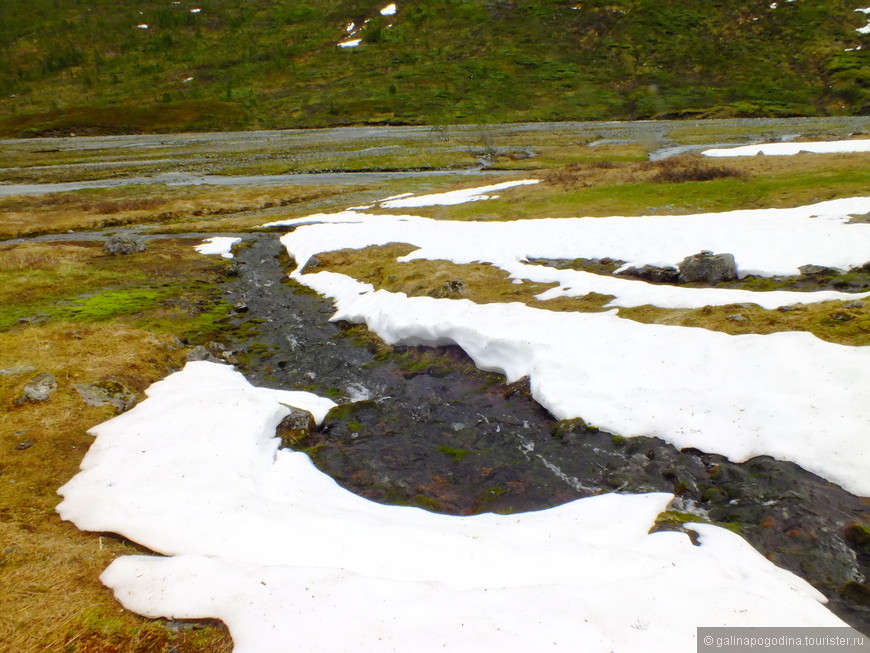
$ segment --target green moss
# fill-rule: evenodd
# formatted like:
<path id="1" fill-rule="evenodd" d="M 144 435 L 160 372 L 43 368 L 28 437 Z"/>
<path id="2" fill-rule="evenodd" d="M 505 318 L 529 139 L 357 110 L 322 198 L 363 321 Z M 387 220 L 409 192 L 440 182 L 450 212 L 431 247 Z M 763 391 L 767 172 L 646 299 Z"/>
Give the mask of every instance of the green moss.
<path id="1" fill-rule="evenodd" d="M 440 446 L 436 449 L 441 453 L 451 458 L 455 462 L 460 462 L 472 452 L 466 449 L 444 446 Z"/>
<path id="2" fill-rule="evenodd" d="M 412 499 L 411 503 L 416 506 L 433 512 L 442 512 L 441 504 L 435 499 L 423 494 L 417 494 Z"/>

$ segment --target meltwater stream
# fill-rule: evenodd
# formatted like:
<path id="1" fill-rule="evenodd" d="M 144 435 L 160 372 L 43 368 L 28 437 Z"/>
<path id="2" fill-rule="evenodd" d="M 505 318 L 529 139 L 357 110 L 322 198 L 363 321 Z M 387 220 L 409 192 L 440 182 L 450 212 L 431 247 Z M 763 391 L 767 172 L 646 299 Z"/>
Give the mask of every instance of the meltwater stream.
<path id="1" fill-rule="evenodd" d="M 662 526 L 676 528 L 687 519 L 705 519 L 735 529 L 772 561 L 808 579 L 829 598 L 829 608 L 860 630 L 870 632 L 870 608 L 863 592 L 870 572 L 870 551 L 855 538 L 855 523 L 870 522 L 870 503 L 792 464 L 761 456 L 741 464 L 695 450 L 680 451 L 656 438 L 626 438 L 588 427 L 580 421 L 557 422 L 532 399 L 523 381 L 507 386 L 501 376 L 476 370 L 459 348 L 385 347 L 372 344 L 363 328 L 329 322 L 334 310 L 329 302 L 286 282 L 288 261 L 275 234 L 248 235 L 237 254 L 238 274 L 224 284 L 225 299 L 237 310 L 224 345 L 235 352 L 239 368 L 255 386 L 311 390 L 342 403 L 300 447 L 310 454 L 319 468 L 345 487 L 374 501 L 417 506 L 443 513 L 511 512 L 537 510 L 601 492 L 674 492 L 673 512 L 664 518 Z"/>

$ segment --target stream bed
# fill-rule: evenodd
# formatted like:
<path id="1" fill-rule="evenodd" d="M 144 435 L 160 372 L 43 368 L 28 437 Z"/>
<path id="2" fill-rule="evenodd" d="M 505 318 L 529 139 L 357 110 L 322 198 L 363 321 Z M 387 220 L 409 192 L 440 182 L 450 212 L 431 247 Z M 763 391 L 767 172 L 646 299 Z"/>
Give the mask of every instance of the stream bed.
<path id="1" fill-rule="evenodd" d="M 500 375 L 477 370 L 458 347 L 388 347 L 361 327 L 328 321 L 335 311 L 329 302 L 286 279 L 290 262 L 275 234 L 247 235 L 236 255 L 236 272 L 223 286 L 224 300 L 236 308 L 224 342 L 210 345 L 216 355 L 222 352 L 255 385 L 287 389 L 305 389 L 330 397 L 340 404 L 318 428 L 292 445 L 310 454 L 318 467 L 347 489 L 372 500 L 457 515 L 538 510 L 604 492 L 669 492 L 676 495 L 671 511 L 662 514 L 654 529 L 686 530 L 692 538 L 691 521 L 713 522 L 738 532 L 771 561 L 807 579 L 828 597 L 830 609 L 859 630 L 870 634 L 870 605 L 867 578 L 870 574 L 870 548 L 860 524 L 870 522 L 870 503 L 792 464 L 763 456 L 739 463 L 692 449 L 679 450 L 656 438 L 629 438 L 601 431 L 581 420 L 556 421 L 531 397 L 525 380 L 508 385 Z"/>

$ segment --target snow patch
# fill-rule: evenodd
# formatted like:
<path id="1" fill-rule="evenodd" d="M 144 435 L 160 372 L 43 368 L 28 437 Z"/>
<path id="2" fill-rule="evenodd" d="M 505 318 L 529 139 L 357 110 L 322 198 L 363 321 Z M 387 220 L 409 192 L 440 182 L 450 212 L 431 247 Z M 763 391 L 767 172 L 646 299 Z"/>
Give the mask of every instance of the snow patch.
<path id="1" fill-rule="evenodd" d="M 363 39 L 352 39 L 338 43 L 338 47 L 345 48 L 353 48 L 359 46 Z"/>
<path id="2" fill-rule="evenodd" d="M 200 253 L 206 255 L 220 255 L 225 258 L 233 258 L 232 249 L 233 245 L 242 241 L 241 237 L 212 237 L 205 240 L 202 244 L 195 246 L 195 250 Z"/>
<path id="3" fill-rule="evenodd" d="M 419 196 L 407 195 L 381 201 L 379 205 L 383 208 L 404 208 L 443 205 L 454 205 L 463 203 L 493 199 L 497 197 L 485 194 L 495 191 L 507 189 L 517 186 L 539 184 L 540 180 L 529 179 L 525 180 L 512 181 L 486 186 Z"/>
<path id="4" fill-rule="evenodd" d="M 855 140 L 828 141 L 818 142 L 782 142 L 726 148 L 709 149 L 702 152 L 703 155 L 713 157 L 754 156 L 759 154 L 779 156 L 794 155 L 802 152 L 813 153 L 841 153 L 870 152 L 870 139 L 859 139 Z"/>
<path id="5" fill-rule="evenodd" d="M 391 16 L 396 14 L 397 10 L 397 5 L 394 3 L 390 3 L 384 7 L 380 10 L 380 14 L 384 16 Z"/>
<path id="6" fill-rule="evenodd" d="M 127 608 L 149 617 L 192 618 L 216 617 L 228 623 L 236 653 L 279 653 L 294 641 L 327 653 L 356 649 L 362 641 L 370 652 L 458 650 L 507 653 L 543 650 L 554 645 L 594 653 L 616 650 L 663 652 L 694 649 L 697 623 L 733 626 L 844 626 L 822 605 L 823 597 L 805 581 L 774 566 L 737 535 L 711 525 L 693 524 L 701 546 L 694 546 L 684 533 L 647 531 L 672 498 L 669 494 L 603 495 L 528 514 L 449 517 L 413 508 L 379 505 L 349 493 L 318 471 L 303 453 L 277 449 L 274 428 L 292 405 L 311 410 L 321 419 L 331 402 L 314 396 L 253 387 L 230 367 L 197 361 L 149 388 L 147 399 L 132 410 L 93 429 L 96 438 L 77 475 L 61 489 L 60 515 L 85 530 L 117 532 L 167 556 L 122 556 L 100 576 Z"/>

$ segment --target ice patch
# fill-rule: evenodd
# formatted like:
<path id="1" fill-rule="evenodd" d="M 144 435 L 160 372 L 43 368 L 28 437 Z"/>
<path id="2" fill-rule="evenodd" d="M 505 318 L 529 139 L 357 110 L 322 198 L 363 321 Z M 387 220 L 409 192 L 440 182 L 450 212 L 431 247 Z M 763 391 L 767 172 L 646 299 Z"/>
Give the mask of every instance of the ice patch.
<path id="1" fill-rule="evenodd" d="M 821 604 L 823 597 L 806 582 L 770 563 L 737 535 L 711 525 L 693 524 L 701 544 L 695 547 L 684 533 L 647 531 L 672 498 L 669 494 L 603 495 L 528 514 L 447 517 L 412 508 L 379 505 L 349 493 L 318 471 L 304 454 L 278 449 L 273 429 L 293 404 L 322 417 L 331 402 L 314 396 L 252 387 L 241 375 L 227 367 L 199 361 L 149 388 L 146 400 L 128 412 L 93 429 L 96 439 L 82 464 L 82 471 L 61 489 L 60 515 L 85 530 L 117 532 L 167 556 L 122 556 L 101 577 L 126 607 L 148 617 L 193 618 L 217 617 L 229 625 L 236 653 L 279 653 L 295 642 L 326 653 L 364 648 L 369 652 L 457 650 L 506 653 L 540 651 L 553 646 L 589 652 L 693 650 L 698 623 L 733 626 L 844 626 Z"/>
<path id="2" fill-rule="evenodd" d="M 233 245 L 242 241 L 240 237 L 213 237 L 205 240 L 202 244 L 195 246 L 196 251 L 205 255 L 220 255 L 225 258 L 233 258 L 232 249 Z"/>
<path id="3" fill-rule="evenodd" d="M 760 154 L 778 156 L 794 155 L 802 152 L 811 153 L 841 153 L 870 152 L 870 139 L 858 139 L 856 140 L 843 140 L 839 141 L 771 143 L 727 148 L 721 148 L 709 149 L 702 152 L 703 155 L 713 157 L 753 156 Z"/>

